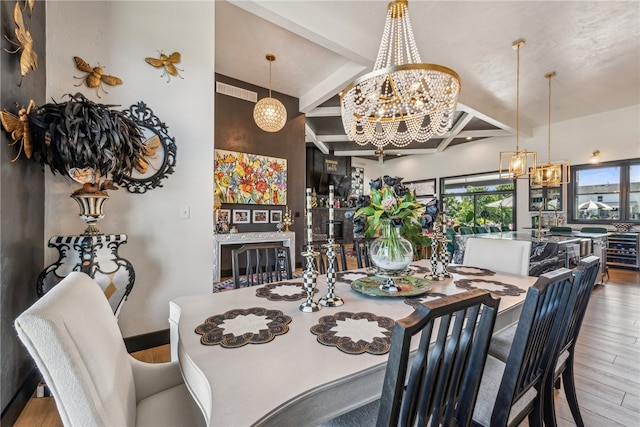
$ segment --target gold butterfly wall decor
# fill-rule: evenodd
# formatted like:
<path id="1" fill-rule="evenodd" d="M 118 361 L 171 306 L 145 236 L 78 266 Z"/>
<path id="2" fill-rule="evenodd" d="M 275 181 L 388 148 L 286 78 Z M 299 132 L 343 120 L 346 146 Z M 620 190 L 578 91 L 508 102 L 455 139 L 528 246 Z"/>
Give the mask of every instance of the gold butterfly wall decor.
<path id="1" fill-rule="evenodd" d="M 77 68 L 81 71 L 88 73 L 87 75 L 80 77 L 74 77 L 83 81 L 74 86 L 79 86 L 84 82 L 88 88 L 96 88 L 97 97 L 100 98 L 99 92 L 101 88 L 105 94 L 108 93 L 101 84 L 104 83 L 111 86 L 123 84 L 120 78 L 104 74 L 103 72 L 103 68 L 99 66 L 95 67 L 91 67 L 88 63 L 78 56 L 74 56 L 74 60 Z"/>
<path id="2" fill-rule="evenodd" d="M 178 72 L 183 70 L 176 67 L 175 64 L 179 64 L 181 60 L 181 55 L 179 52 L 175 52 L 168 56 L 161 52 L 160 53 L 160 58 L 155 58 L 149 57 L 145 58 L 146 62 L 156 68 L 163 68 L 163 73 L 161 77 L 167 76 L 167 84 L 170 80 L 171 76 L 177 76 L 183 78 Z"/>
<path id="3" fill-rule="evenodd" d="M 157 135 L 153 135 L 144 142 L 144 148 L 141 154 L 141 157 L 137 158 L 134 165 L 135 169 L 141 174 L 146 174 L 149 164 L 149 162 L 145 159 L 154 159 L 157 157 L 156 153 L 161 147 L 160 137 Z"/>
<path id="4" fill-rule="evenodd" d="M 24 23 L 22 12 L 17 1 L 14 8 L 14 19 L 16 27 L 14 31 L 17 41 L 11 40 L 5 33 L 4 38 L 17 48 L 13 50 L 4 49 L 7 53 L 15 54 L 21 51 L 20 58 L 20 63 L 21 79 L 18 86 L 21 86 L 24 76 L 29 72 L 37 69 L 37 55 L 33 48 L 33 38 Z"/>
<path id="5" fill-rule="evenodd" d="M 8 145 L 12 146 L 19 142 L 20 142 L 20 148 L 18 154 L 12 160 L 14 163 L 18 158 L 23 150 L 27 159 L 31 158 L 33 152 L 33 148 L 31 136 L 29 129 L 28 116 L 35 107 L 35 103 L 32 99 L 26 108 L 19 109 L 17 116 L 5 110 L 0 112 L 0 120 L 6 132 L 10 133 L 13 142 Z"/>

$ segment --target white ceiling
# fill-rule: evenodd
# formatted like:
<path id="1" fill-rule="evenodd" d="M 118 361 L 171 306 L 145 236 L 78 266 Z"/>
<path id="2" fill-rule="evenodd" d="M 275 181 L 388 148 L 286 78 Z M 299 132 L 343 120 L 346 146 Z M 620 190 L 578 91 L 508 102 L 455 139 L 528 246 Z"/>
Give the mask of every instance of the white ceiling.
<path id="1" fill-rule="evenodd" d="M 516 53 L 512 46 L 514 40 L 525 39 L 525 45 L 520 51 L 520 131 L 522 135 L 530 134 L 532 127 L 544 125 L 548 122 L 548 83 L 544 76 L 548 71 L 556 71 L 557 76 L 552 79 L 552 121 L 562 121 L 640 103 L 640 1 L 442 1 L 410 0 L 409 5 L 410 17 L 422 62 L 439 64 L 453 69 L 460 75 L 462 87 L 458 109 L 467 113 L 458 117 L 476 117 L 498 127 L 496 135 L 514 132 L 516 117 Z M 280 1 L 216 0 L 216 72 L 259 86 L 269 87 L 269 67 L 264 54 L 273 53 L 277 59 L 273 64 L 272 90 L 300 98 L 300 110 L 309 117 L 327 114 L 336 116 L 340 109 L 316 109 L 319 105 L 331 98 L 355 78 L 372 70 L 382 34 L 388 1 L 359 1 L 299 0 Z M 327 142 L 345 140 L 344 133 L 316 135 L 309 129 L 307 139 Z M 454 125 L 450 140 L 464 127 Z M 444 149 L 448 144 L 445 137 L 437 149 Z"/>

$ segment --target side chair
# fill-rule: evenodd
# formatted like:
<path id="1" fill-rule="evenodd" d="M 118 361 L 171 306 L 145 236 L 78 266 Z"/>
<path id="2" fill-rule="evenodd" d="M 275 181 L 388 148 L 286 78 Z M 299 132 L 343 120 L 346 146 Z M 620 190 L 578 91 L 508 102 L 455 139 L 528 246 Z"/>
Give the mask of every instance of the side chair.
<path id="1" fill-rule="evenodd" d="M 462 235 L 467 235 L 474 234 L 474 232 L 472 228 L 467 226 L 462 226 L 460 227 L 459 228 L 459 233 Z"/>
<path id="2" fill-rule="evenodd" d="M 599 257 L 589 256 L 582 259 L 576 269 L 581 272 L 579 283 L 569 301 L 563 316 L 563 320 L 565 332 L 559 343 L 557 350 L 557 362 L 552 373 L 547 377 L 545 387 L 544 417 L 545 426 L 556 426 L 556 422 L 554 402 L 554 384 L 558 384 L 561 376 L 567 401 L 575 423 L 579 427 L 584 425 L 579 409 L 575 387 L 573 368 L 575 346 L 579 332 L 598 274 L 600 261 Z M 492 340 L 489 352 L 492 356 L 504 361 L 506 360 L 516 332 L 516 326 L 514 325 L 495 335 Z"/>
<path id="3" fill-rule="evenodd" d="M 523 276 L 527 276 L 529 272 L 529 268 L 531 252 L 531 242 L 520 240 L 492 239 L 488 238 L 471 237 L 467 239 L 465 246 L 463 257 L 463 264 L 467 266 L 471 266 L 515 274 Z"/>
<path id="4" fill-rule="evenodd" d="M 323 242 L 314 242 L 313 246 L 314 250 L 318 252 L 318 256 L 316 258 L 316 267 L 318 270 L 319 274 L 326 274 L 328 266 L 327 249 L 324 245 L 328 242 L 325 241 Z M 347 265 L 345 244 L 341 242 L 336 242 L 337 247 L 336 252 L 335 265 L 336 271 L 344 271 L 348 269 Z M 301 253 L 305 251 L 308 246 L 303 245 L 299 248 Z"/>
<path id="5" fill-rule="evenodd" d="M 563 323 L 565 309 L 580 280 L 580 273 L 565 268 L 561 268 L 541 275 L 533 286 L 529 288 L 506 360 L 501 360 L 490 353 L 487 358 L 473 417 L 473 425 L 487 427 L 518 426 L 526 417 L 530 427 L 542 427 L 545 396 L 545 378 L 551 374 L 557 359 L 558 337 L 563 335 Z"/>
<path id="6" fill-rule="evenodd" d="M 421 304 L 412 314 L 395 322 L 391 338 L 391 345 L 380 399 L 338 417 L 321 426 L 327 427 L 342 426 L 376 426 L 381 427 L 416 425 L 469 426 L 475 403 L 500 300 L 484 290 L 475 289 L 461 293 L 444 297 Z M 419 336 L 419 343 L 414 358 L 409 349 L 412 339 Z"/>
<path id="7" fill-rule="evenodd" d="M 374 239 L 376 238 L 366 237 L 354 239 L 354 252 L 355 252 L 357 268 L 371 267 L 371 262 L 369 254 L 369 248 Z"/>
<path id="8" fill-rule="evenodd" d="M 204 417 L 184 384 L 178 362 L 156 363 L 147 363 L 136 360 L 127 353 L 117 321 L 103 292 L 97 282 L 84 273 L 72 272 L 15 320 L 15 328 L 20 339 L 35 361 L 36 365 L 50 389 L 64 426 L 205 426 Z"/>
<path id="9" fill-rule="evenodd" d="M 293 278 L 293 274 L 290 261 L 291 257 L 290 248 L 280 243 L 258 243 L 256 244 L 246 244 L 239 248 L 232 250 L 232 272 L 234 283 L 234 288 L 240 287 L 242 280 L 246 280 L 246 286 L 251 286 L 280 281 Z"/>

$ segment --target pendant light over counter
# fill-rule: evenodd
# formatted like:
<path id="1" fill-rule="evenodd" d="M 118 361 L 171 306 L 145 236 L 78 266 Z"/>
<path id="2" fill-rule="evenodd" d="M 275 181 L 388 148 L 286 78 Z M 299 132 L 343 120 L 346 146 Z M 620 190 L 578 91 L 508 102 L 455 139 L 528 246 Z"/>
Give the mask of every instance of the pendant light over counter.
<path id="1" fill-rule="evenodd" d="M 536 169 L 537 156 L 536 152 L 527 151 L 526 149 L 520 150 L 519 143 L 519 124 L 520 84 L 520 50 L 525 44 L 524 40 L 518 40 L 511 45 L 517 54 L 516 92 L 516 151 L 501 152 L 500 155 L 499 175 L 501 179 L 509 179 L 526 178 L 531 174 L 536 174 Z"/>
<path id="2" fill-rule="evenodd" d="M 556 75 L 555 70 L 546 74 L 544 77 L 548 79 L 548 161 L 537 168 L 535 173 L 530 176 L 530 185 L 536 186 L 549 187 L 559 186 L 570 182 L 570 166 L 568 162 L 551 163 L 551 78 Z"/>

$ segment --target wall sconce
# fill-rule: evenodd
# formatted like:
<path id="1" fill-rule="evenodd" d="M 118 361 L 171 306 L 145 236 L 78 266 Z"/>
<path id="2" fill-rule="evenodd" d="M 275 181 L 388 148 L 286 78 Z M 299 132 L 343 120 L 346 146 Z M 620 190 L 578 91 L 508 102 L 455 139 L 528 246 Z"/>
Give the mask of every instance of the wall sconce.
<path id="1" fill-rule="evenodd" d="M 593 150 L 592 156 L 590 159 L 590 163 L 599 163 L 600 161 L 600 152 L 599 150 L 595 150 L 594 152 Z"/>

